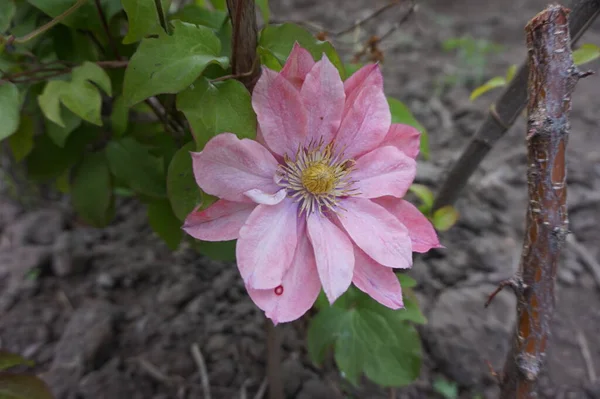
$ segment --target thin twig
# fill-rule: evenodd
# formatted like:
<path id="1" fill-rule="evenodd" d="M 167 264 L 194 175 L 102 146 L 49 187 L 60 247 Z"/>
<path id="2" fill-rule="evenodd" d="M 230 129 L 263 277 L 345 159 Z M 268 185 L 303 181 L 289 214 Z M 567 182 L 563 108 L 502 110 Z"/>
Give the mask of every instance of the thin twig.
<path id="1" fill-rule="evenodd" d="M 191 353 L 200 373 L 203 392 L 203 399 L 211 399 L 210 386 L 209 378 L 207 372 L 206 364 L 203 356 L 197 343 L 193 343 L 191 346 Z"/>
<path id="2" fill-rule="evenodd" d="M 587 266 L 593 277 L 599 289 L 600 289 L 600 264 L 590 252 L 588 251 L 586 247 L 581 244 L 573 234 L 570 234 L 567 238 L 567 242 L 570 247 L 583 262 Z"/>
<path id="3" fill-rule="evenodd" d="M 87 0 L 78 0 L 75 4 L 61 14 L 56 17 L 49 22 L 26 35 L 22 37 L 17 38 L 11 35 L 7 39 L 7 44 L 15 43 L 20 44 L 25 43 L 50 29 L 59 23 L 70 15 L 83 5 Z"/>
<path id="4" fill-rule="evenodd" d="M 262 399 L 264 396 L 266 392 L 268 384 L 268 379 L 266 376 L 261 383 L 261 384 L 257 392 L 254 397 L 254 399 Z"/>
<path id="5" fill-rule="evenodd" d="M 393 0 L 389 3 L 384 5 L 370 14 L 370 15 L 345 28 L 340 31 L 330 34 L 335 37 L 343 35 L 356 29 L 360 27 L 369 21 L 377 17 L 384 12 L 400 4 L 401 0 Z"/>
<path id="6" fill-rule="evenodd" d="M 122 58 L 117 47 L 116 43 L 113 38 L 108 25 L 108 22 L 101 5 L 100 0 L 94 0 L 97 10 L 100 19 L 104 30 L 106 34 L 108 42 L 117 60 L 122 60 Z"/>
<path id="7" fill-rule="evenodd" d="M 523 63 L 512 80 L 501 95 L 495 105 L 491 107 L 487 117 L 473 136 L 469 143 L 451 169 L 437 194 L 433 208 L 438 209 L 444 206 L 453 204 L 458 198 L 461 192 L 476 169 L 498 140 L 502 138 L 525 108 L 527 100 L 527 94 L 526 89 L 527 85 L 528 69 L 527 63 Z M 574 2 L 569 19 L 569 29 L 571 33 L 571 45 L 575 44 L 600 13 L 600 0 L 579 0 Z"/>
<path id="8" fill-rule="evenodd" d="M 137 361 L 140 367 L 150 376 L 157 381 L 165 384 L 170 385 L 173 383 L 172 379 L 166 375 L 155 366 L 143 358 L 137 358 Z"/>
<path id="9" fill-rule="evenodd" d="M 595 382 L 597 378 L 592 356 L 588 346 L 586 337 L 581 330 L 577 330 L 577 336 L 578 344 L 583 358 L 585 363 L 588 374 L 588 377 L 591 383 Z"/>

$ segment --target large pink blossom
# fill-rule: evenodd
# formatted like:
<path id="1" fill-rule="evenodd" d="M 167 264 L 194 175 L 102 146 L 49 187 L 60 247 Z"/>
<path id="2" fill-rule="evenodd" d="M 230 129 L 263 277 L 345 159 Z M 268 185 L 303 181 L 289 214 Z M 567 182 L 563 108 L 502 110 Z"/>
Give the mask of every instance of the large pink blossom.
<path id="1" fill-rule="evenodd" d="M 220 198 L 206 210 L 192 212 L 185 221 L 184 230 L 195 238 L 208 241 L 237 240 L 236 254 L 238 267 L 251 299 L 276 323 L 296 320 L 312 307 L 322 287 L 331 304 L 353 284 L 385 306 L 395 309 L 403 307 L 401 287 L 392 269 L 412 267 L 412 252 L 425 252 L 440 245 L 432 225 L 413 205 L 402 199 L 415 177 L 415 161 L 419 148 L 419 132 L 410 126 L 391 123 L 390 110 L 383 91 L 383 80 L 378 65 L 367 65 L 343 82 L 334 66 L 325 55 L 317 63 L 305 49 L 295 45 L 283 69 L 279 73 L 265 68 L 253 92 L 252 103 L 258 119 L 257 140 L 241 139 L 230 133 L 219 134 L 209 141 L 201 152 L 192 153 L 194 174 L 198 185 L 207 193 Z"/>

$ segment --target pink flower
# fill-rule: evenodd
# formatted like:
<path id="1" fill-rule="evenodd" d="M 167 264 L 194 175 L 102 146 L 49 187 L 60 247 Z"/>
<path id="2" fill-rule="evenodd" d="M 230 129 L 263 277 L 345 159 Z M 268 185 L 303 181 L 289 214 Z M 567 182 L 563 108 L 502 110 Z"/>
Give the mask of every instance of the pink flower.
<path id="1" fill-rule="evenodd" d="M 265 68 L 254 90 L 252 101 L 258 120 L 257 141 L 241 139 L 230 133 L 222 133 L 210 140 L 200 153 L 192 153 L 195 178 L 202 190 L 221 199 L 204 211 L 191 213 L 185 221 L 184 230 L 195 238 L 208 241 L 237 240 L 236 254 L 238 267 L 251 298 L 275 323 L 296 320 L 312 307 L 322 287 L 329 301 L 333 303 L 352 283 L 385 306 L 395 309 L 403 307 L 401 287 L 392 269 L 412 267 L 412 252 L 425 252 L 440 245 L 432 225 L 413 205 L 402 199 L 414 179 L 419 145 L 419 132 L 410 126 L 391 123 L 390 110 L 384 93 L 382 76 L 377 65 L 365 66 L 343 83 L 336 68 L 325 55 L 316 64 L 307 50 L 295 45 L 282 71 L 278 73 Z"/>

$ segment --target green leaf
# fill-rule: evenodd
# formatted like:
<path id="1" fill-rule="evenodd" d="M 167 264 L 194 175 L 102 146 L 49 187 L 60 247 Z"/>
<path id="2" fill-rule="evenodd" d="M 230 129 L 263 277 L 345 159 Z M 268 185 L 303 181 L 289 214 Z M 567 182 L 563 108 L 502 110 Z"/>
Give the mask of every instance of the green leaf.
<path id="1" fill-rule="evenodd" d="M 416 195 L 423 204 L 426 209 L 429 213 L 433 205 L 434 201 L 434 195 L 432 191 L 427 187 L 423 185 L 419 184 L 413 184 L 409 187 L 409 191 Z"/>
<path id="2" fill-rule="evenodd" d="M 228 62 L 227 58 L 219 56 L 221 48 L 220 42 L 211 29 L 173 20 L 174 30 L 171 36 L 161 32 L 158 38 L 150 38 L 144 39 L 131 59 L 125 73 L 123 93 L 127 105 L 131 106 L 151 96 L 163 93 L 177 93 L 193 83 L 207 66 L 212 63 L 218 63 L 225 67 Z"/>
<path id="3" fill-rule="evenodd" d="M 316 364 L 322 364 L 328 349 L 333 345 L 338 335 L 339 326 L 346 313 L 344 310 L 336 307 L 330 307 L 325 299 L 327 307 L 323 307 L 315 317 L 311 318 L 307 334 L 307 349 L 312 362 Z"/>
<path id="4" fill-rule="evenodd" d="M 373 351 L 364 365 L 364 371 L 366 376 L 378 385 L 384 386 L 397 387 L 409 385 L 419 377 L 421 366 L 422 352 L 419 334 L 415 328 L 407 323 L 403 323 L 394 327 L 392 335 L 386 338 L 395 343 L 380 346 Z"/>
<path id="5" fill-rule="evenodd" d="M 93 1 L 83 1 L 83 4 L 67 17 L 61 20 L 60 23 L 73 28 L 90 30 L 94 31 L 98 31 L 102 29 L 101 21 L 98 17 L 98 13 Z M 55 18 L 70 8 L 80 0 L 26 0 L 32 5 L 51 17 Z"/>
<path id="6" fill-rule="evenodd" d="M 254 138 L 256 134 L 256 116 L 252 107 L 250 94 L 240 82 L 231 79 L 221 82 L 211 83 L 206 79 L 202 78 L 195 82 L 193 87 L 182 92 L 177 95 L 177 108 L 183 112 L 190 123 L 197 147 L 200 151 L 211 138 L 220 133 L 227 132 L 236 134 L 239 138 Z"/>
<path id="7" fill-rule="evenodd" d="M 0 350 L 0 372 L 16 366 L 25 366 L 32 367 L 36 364 L 34 362 L 25 358 L 20 355 L 3 350 Z"/>
<path id="8" fill-rule="evenodd" d="M 396 273 L 397 277 L 400 282 L 403 289 L 416 287 L 415 286 L 417 285 L 417 281 L 413 278 L 405 274 L 401 273 Z"/>
<path id="9" fill-rule="evenodd" d="M 269 21 L 270 17 L 270 15 L 269 0 L 256 0 L 256 4 L 260 10 L 264 25 L 267 25 Z"/>
<path id="10" fill-rule="evenodd" d="M 58 146 L 64 147 L 66 141 L 71 133 L 80 126 L 82 121 L 81 118 L 69 110 L 68 109 L 61 112 L 62 120 L 64 124 L 64 128 L 60 126 L 48 119 L 45 120 L 46 130 L 47 133 Z"/>
<path id="11" fill-rule="evenodd" d="M 345 67 L 347 74 L 348 77 L 355 73 L 357 71 L 364 66 L 363 64 L 359 63 L 349 63 L 345 64 Z"/>
<path id="12" fill-rule="evenodd" d="M 600 57 L 600 47 L 594 44 L 587 43 L 582 45 L 581 47 L 573 51 L 573 61 L 575 65 L 581 65 L 595 60 Z"/>
<path id="13" fill-rule="evenodd" d="M 97 153 L 86 154 L 82 162 L 76 169 L 73 175 L 71 186 L 71 196 L 73 205 L 77 213 L 88 223 L 97 227 L 102 227 L 109 223 L 112 218 L 111 210 L 113 201 L 110 171 L 108 165 L 104 152 L 95 152 Z"/>
<path id="14" fill-rule="evenodd" d="M 165 242 L 171 250 L 176 250 L 179 245 L 183 235 L 183 231 L 181 228 L 181 223 L 177 217 L 174 214 L 169 201 L 165 199 L 162 200 L 154 201 L 149 204 L 147 209 L 148 219 L 151 227 Z"/>
<path id="15" fill-rule="evenodd" d="M 277 71 L 281 71 L 282 67 L 280 62 L 271 51 L 261 46 L 259 46 L 257 50 L 259 55 L 261 64 L 272 70 Z"/>
<path id="16" fill-rule="evenodd" d="M 446 380 L 446 379 L 438 377 L 433 382 L 433 390 L 438 393 L 446 399 L 454 399 L 458 398 L 458 386 L 456 382 Z"/>
<path id="17" fill-rule="evenodd" d="M 236 240 L 216 242 L 208 242 L 204 241 L 194 240 L 194 246 L 199 252 L 208 257 L 214 260 L 227 261 L 235 261 L 236 257 Z"/>
<path id="18" fill-rule="evenodd" d="M 226 0 L 209 0 L 215 9 L 222 10 L 227 10 L 227 7 Z"/>
<path id="19" fill-rule="evenodd" d="M 517 65 L 513 64 L 507 69 L 506 78 L 506 82 L 511 82 L 517 70 Z"/>
<path id="20" fill-rule="evenodd" d="M 0 34 L 6 31 L 10 26 L 11 22 L 13 18 L 16 13 L 16 8 L 15 4 L 13 0 L 5 0 L 0 3 Z"/>
<path id="21" fill-rule="evenodd" d="M 365 309 L 381 315 L 389 323 L 394 323 L 409 321 L 419 324 L 426 324 L 427 320 L 418 307 L 418 303 L 413 291 L 408 287 L 403 287 L 402 293 L 403 295 L 404 308 L 395 310 L 385 307 L 366 294 L 359 290 L 356 295 L 355 306 L 359 309 Z"/>
<path id="22" fill-rule="evenodd" d="M 0 374 L 0 398 L 3 399 L 55 399 L 54 398 L 47 385 L 39 378 L 33 375 L 21 374 L 12 374 L 6 373 L 4 374 Z"/>
<path id="23" fill-rule="evenodd" d="M 188 4 L 175 14 L 172 17 L 172 19 L 178 19 L 184 22 L 193 24 L 206 26 L 215 30 L 219 30 L 224 23 L 227 17 L 227 13 L 219 10 L 209 10 L 194 4 Z"/>
<path id="24" fill-rule="evenodd" d="M 289 23 L 278 25 L 270 25 L 264 28 L 259 39 L 259 45 L 269 50 L 283 64 L 289 55 L 296 40 L 300 45 L 311 53 L 314 59 L 320 60 L 324 52 L 331 62 L 335 65 L 339 72 L 342 79 L 346 76 L 344 66 L 333 46 L 330 42 L 318 40 L 308 31 L 297 25 Z"/>
<path id="25" fill-rule="evenodd" d="M 87 61 L 72 70 L 72 83 L 75 84 L 81 85 L 89 81 L 94 83 L 104 91 L 108 96 L 112 96 L 112 91 L 110 78 L 104 69 L 99 66 L 95 63 Z"/>
<path id="26" fill-rule="evenodd" d="M 507 80 L 503 77 L 499 76 L 491 79 L 482 85 L 473 90 L 470 96 L 470 100 L 473 101 L 480 96 L 485 93 L 496 88 L 505 86 L 507 84 Z"/>
<path id="27" fill-rule="evenodd" d="M 441 208 L 435 211 L 433 217 L 432 221 L 435 228 L 439 231 L 446 231 L 452 227 L 457 221 L 459 216 L 458 212 L 455 208 L 450 205 Z"/>
<path id="28" fill-rule="evenodd" d="M 111 121 L 112 132 L 114 137 L 120 137 L 124 135 L 127 130 L 128 125 L 129 113 L 129 108 L 125 104 L 124 98 L 121 95 L 114 100 L 112 108 Z"/>
<path id="29" fill-rule="evenodd" d="M 68 82 L 55 80 L 47 83 L 42 94 L 38 98 L 38 102 L 42 112 L 47 119 L 62 127 L 66 127 L 62 119 L 60 104 L 60 96 L 64 90 L 68 87 Z"/>
<path id="30" fill-rule="evenodd" d="M 402 123 L 413 127 L 420 131 L 421 135 L 420 148 L 421 153 L 425 159 L 429 159 L 429 152 L 428 135 L 426 130 L 414 117 L 412 113 L 405 104 L 398 100 L 390 97 L 387 97 L 392 118 L 392 123 Z"/>
<path id="31" fill-rule="evenodd" d="M 28 115 L 23 115 L 20 120 L 20 123 L 17 131 L 8 138 L 8 142 L 13 154 L 15 161 L 19 162 L 25 158 L 30 153 L 33 148 L 34 128 L 33 120 Z"/>
<path id="32" fill-rule="evenodd" d="M 0 141 L 12 135 L 18 128 L 20 115 L 19 117 L 21 103 L 19 89 L 12 83 L 6 82 L 0 85 Z"/>
<path id="33" fill-rule="evenodd" d="M 128 23 L 128 31 L 123 40 L 123 44 L 130 44 L 138 41 L 148 34 L 157 32 L 160 26 L 158 14 L 154 0 L 122 0 L 123 7 L 127 15 Z M 162 8 L 166 12 L 170 6 L 171 0 L 161 0 Z"/>
<path id="34" fill-rule="evenodd" d="M 157 197 L 162 198 L 166 196 L 165 178 L 160 160 L 149 153 L 147 149 L 132 138 L 126 137 L 119 140 L 109 142 L 107 146 L 107 157 L 110 169 L 112 174 L 121 181 L 137 192 L 150 197 Z"/>
<path id="35" fill-rule="evenodd" d="M 176 152 L 172 159 L 167 172 L 167 193 L 173 212 L 180 221 L 184 221 L 188 214 L 193 211 L 202 199 L 201 192 L 195 180 L 192 167 L 192 159 L 189 151 L 194 151 L 196 147 L 194 142 L 189 142 Z"/>

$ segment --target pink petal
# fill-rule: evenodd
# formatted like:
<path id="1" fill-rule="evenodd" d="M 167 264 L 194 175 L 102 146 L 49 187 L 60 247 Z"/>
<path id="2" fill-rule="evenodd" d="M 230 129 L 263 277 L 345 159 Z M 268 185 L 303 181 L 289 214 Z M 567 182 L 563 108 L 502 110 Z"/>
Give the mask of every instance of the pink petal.
<path id="1" fill-rule="evenodd" d="M 280 73 L 299 91 L 303 84 L 306 76 L 315 64 L 315 62 L 312 56 L 307 50 L 303 48 L 296 41 L 286 62 Z"/>
<path id="2" fill-rule="evenodd" d="M 321 287 L 313 249 L 306 233 L 306 222 L 301 220 L 298 227 L 298 244 L 291 264 L 284 276 L 280 292 L 279 288 L 264 290 L 259 290 L 248 288 L 248 293 L 257 306 L 265 312 L 267 317 L 273 320 L 275 324 L 296 320 L 306 313 L 313 305 L 319 294 Z M 280 294 L 276 295 L 276 289 Z"/>
<path id="3" fill-rule="evenodd" d="M 277 162 L 271 153 L 264 147 L 253 140 L 245 139 L 239 140 L 236 135 L 229 133 L 223 133 L 216 136 L 209 141 L 201 152 L 197 153 L 192 152 L 193 169 L 197 184 L 207 193 L 230 201 L 245 202 L 250 201 L 243 193 L 256 188 L 266 192 L 277 192 L 280 188 L 273 181 L 277 166 Z"/>
<path id="4" fill-rule="evenodd" d="M 326 145 L 330 143 L 339 127 L 344 109 L 345 97 L 344 86 L 337 69 L 324 54 L 322 60 L 316 63 L 308 74 L 302 87 L 300 94 L 307 111 L 307 130 L 308 138 L 318 142 L 321 138 Z"/>
<path id="5" fill-rule="evenodd" d="M 368 64 L 358 70 L 344 82 L 344 87 L 347 98 L 353 97 L 365 87 L 376 87 L 383 91 L 383 78 L 378 64 Z"/>
<path id="6" fill-rule="evenodd" d="M 398 279 L 392 269 L 381 265 L 376 262 L 367 255 L 362 250 L 355 246 L 355 264 L 353 282 L 358 288 L 385 306 L 392 309 L 404 308 L 401 287 Z"/>
<path id="7" fill-rule="evenodd" d="M 252 212 L 239 232 L 239 237 L 236 247 L 237 264 L 243 279 L 247 286 L 256 289 L 273 289 L 282 283 L 283 276 L 291 264 L 297 244 L 297 204 L 287 199 L 276 205 L 258 205 Z"/>
<path id="8" fill-rule="evenodd" d="M 257 189 L 253 189 L 245 192 L 244 194 L 249 198 L 256 203 L 260 204 L 269 205 L 275 205 L 281 202 L 286 197 L 287 193 L 285 189 L 280 190 L 274 194 L 270 194 L 266 193 L 261 190 Z"/>
<path id="9" fill-rule="evenodd" d="M 421 134 L 419 130 L 411 126 L 403 124 L 392 124 L 381 145 L 382 146 L 388 146 L 390 145 L 396 147 L 410 157 L 414 159 L 418 156 L 420 148 L 420 136 Z"/>
<path id="10" fill-rule="evenodd" d="M 356 160 L 355 168 L 351 173 L 351 178 L 356 181 L 355 187 L 361 193 L 359 196 L 365 198 L 372 198 L 381 197 L 387 195 L 392 195 L 399 198 L 403 197 L 414 180 L 416 173 L 416 164 L 415 160 L 410 158 L 398 149 L 391 146 L 380 147 L 362 156 Z"/>
<path id="11" fill-rule="evenodd" d="M 318 273 L 325 293 L 330 303 L 332 303 L 347 290 L 352 280 L 354 261 L 353 245 L 347 235 L 337 226 L 321 214 L 314 212 L 308 217 L 307 224 L 308 236 L 314 249 Z"/>
<path id="12" fill-rule="evenodd" d="M 247 203 L 233 202 L 225 200 L 219 200 L 203 211 L 193 211 L 187 216 L 182 228 L 188 234 L 197 239 L 207 241 L 225 241 L 237 239 L 240 230 L 256 205 L 251 203 Z"/>
<path id="13" fill-rule="evenodd" d="M 392 197 L 382 197 L 373 201 L 382 206 L 389 212 L 399 219 L 401 223 L 407 227 L 412 243 L 412 250 L 416 252 L 423 253 L 428 251 L 432 248 L 442 248 L 434 228 L 430 221 L 412 204 L 408 201 Z"/>
<path id="14" fill-rule="evenodd" d="M 384 208 L 368 199 L 358 198 L 348 198 L 342 201 L 341 207 L 347 210 L 338 213 L 338 217 L 345 230 L 360 249 L 377 262 L 387 267 L 400 268 L 409 268 L 412 264 L 412 258 L 411 241 L 406 227 L 393 215 Z"/>
<path id="15" fill-rule="evenodd" d="M 257 116 L 263 138 L 271 150 L 277 154 L 282 155 L 287 154 L 294 155 L 300 145 L 304 145 L 306 138 L 307 115 L 298 90 L 282 75 L 267 68 L 263 68 L 261 76 L 254 89 L 252 97 L 252 104 Z"/>
<path id="16" fill-rule="evenodd" d="M 383 140 L 389 129 L 391 121 L 390 109 L 383 91 L 379 88 L 374 86 L 370 86 L 362 89 L 356 96 L 355 100 L 347 99 L 343 118 L 336 139 L 337 148 L 343 151 L 346 157 L 351 158 L 355 158 L 377 147 Z"/>

